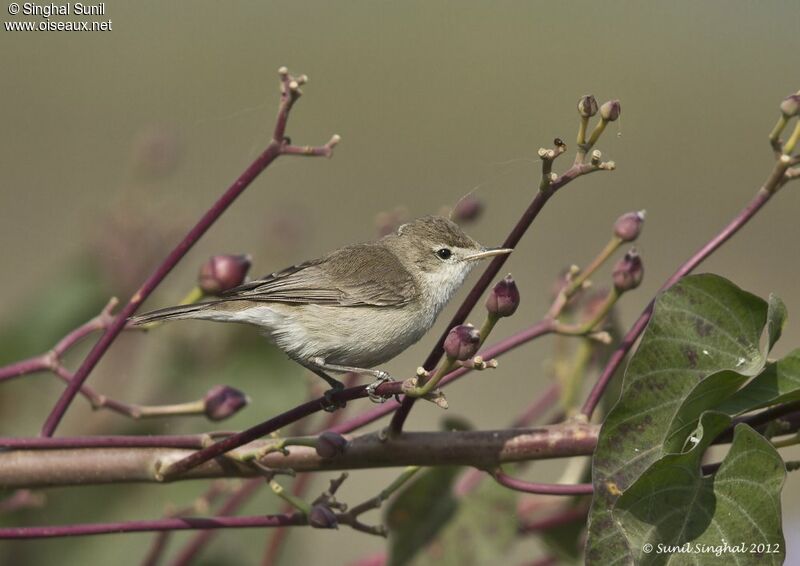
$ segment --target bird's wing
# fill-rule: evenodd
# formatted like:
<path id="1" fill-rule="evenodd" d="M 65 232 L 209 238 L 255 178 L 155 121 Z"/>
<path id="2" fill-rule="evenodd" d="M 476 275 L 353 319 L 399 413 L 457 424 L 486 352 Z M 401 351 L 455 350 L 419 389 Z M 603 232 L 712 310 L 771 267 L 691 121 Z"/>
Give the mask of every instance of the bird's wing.
<path id="1" fill-rule="evenodd" d="M 418 288 L 412 276 L 399 262 L 396 256 L 383 247 L 369 244 L 361 244 L 336 251 L 324 258 L 302 263 L 232 289 L 220 297 L 220 302 L 235 300 L 246 300 L 260 302 L 277 302 L 295 304 L 313 304 L 337 306 L 399 306 L 407 303 L 417 296 Z"/>

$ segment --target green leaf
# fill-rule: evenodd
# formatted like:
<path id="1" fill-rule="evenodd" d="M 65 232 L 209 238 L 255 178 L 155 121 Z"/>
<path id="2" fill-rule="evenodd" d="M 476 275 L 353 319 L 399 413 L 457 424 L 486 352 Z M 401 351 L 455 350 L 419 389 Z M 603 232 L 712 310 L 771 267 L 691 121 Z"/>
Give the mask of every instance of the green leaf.
<path id="1" fill-rule="evenodd" d="M 458 501 L 452 496 L 452 483 L 463 468 L 455 467 L 433 467 L 420 472 L 387 508 L 385 523 L 388 527 L 390 533 L 389 566 L 398 566 L 410 563 L 414 556 L 432 540 L 456 512 Z"/>
<path id="2" fill-rule="evenodd" d="M 548 550 L 548 554 L 555 556 L 558 560 L 558 564 L 577 564 L 582 563 L 583 549 L 583 541 L 586 528 L 586 522 L 582 518 L 553 528 L 550 528 L 540 534 L 541 540 Z M 577 506 L 585 505 L 586 496 L 573 499 L 573 505 Z"/>
<path id="3" fill-rule="evenodd" d="M 771 350 L 774 345 L 779 339 L 782 333 L 783 327 L 787 318 L 787 311 L 785 305 L 781 299 L 774 294 L 770 294 L 769 298 L 768 313 L 768 343 L 767 350 Z"/>
<path id="4" fill-rule="evenodd" d="M 767 302 L 714 275 L 699 275 L 685 278 L 657 298 L 652 318 L 626 372 L 619 401 L 609 413 L 602 427 L 593 461 L 593 482 L 595 490 L 590 518 L 587 558 L 588 563 L 632 562 L 629 545 L 610 513 L 620 495 L 632 485 L 644 471 L 667 453 L 681 451 L 702 412 L 717 405 L 766 365 L 766 354 L 758 344 L 769 317 Z M 769 343 L 778 338 L 785 312 L 780 302 L 772 301 Z"/>
<path id="5" fill-rule="evenodd" d="M 652 466 L 620 497 L 611 514 L 621 526 L 628 541 L 636 564 L 783 564 L 785 548 L 781 527 L 780 492 L 786 474 L 783 462 L 774 447 L 764 438 L 746 425 L 736 426 L 732 447 L 718 470 L 713 476 L 702 476 L 701 461 L 703 453 L 717 435 L 728 426 L 731 418 L 720 413 L 708 412 L 701 419 L 702 437 L 697 437 L 697 444 L 687 452 L 667 455 Z M 678 552 L 678 546 L 691 552 Z M 673 546 L 670 553 L 664 546 Z"/>
<path id="6" fill-rule="evenodd" d="M 800 349 L 796 349 L 778 362 L 769 364 L 764 371 L 719 407 L 721 411 L 734 415 L 771 405 L 793 401 L 800 399 Z"/>
<path id="7" fill-rule="evenodd" d="M 516 493 L 490 481 L 481 482 L 478 488 L 458 500 L 452 495 L 453 482 L 463 469 L 455 467 L 439 467 L 423 470 L 389 507 L 385 519 L 390 535 L 389 566 L 412 564 L 416 566 L 465 566 L 495 563 L 511 546 L 517 536 L 518 524 L 516 509 Z"/>
<path id="8" fill-rule="evenodd" d="M 411 562 L 415 566 L 481 566 L 487 564 L 504 564 L 503 558 L 517 538 L 518 524 L 516 509 L 517 493 L 490 481 L 483 481 L 477 489 L 466 496 L 458 503 L 457 511 L 441 530 L 435 540 Z"/>

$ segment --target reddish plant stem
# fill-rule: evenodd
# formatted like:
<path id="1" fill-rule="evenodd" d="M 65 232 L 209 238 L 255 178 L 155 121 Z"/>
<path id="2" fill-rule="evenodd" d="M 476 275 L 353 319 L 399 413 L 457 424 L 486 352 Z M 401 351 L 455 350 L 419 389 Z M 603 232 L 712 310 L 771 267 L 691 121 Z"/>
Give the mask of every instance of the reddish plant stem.
<path id="1" fill-rule="evenodd" d="M 286 426 L 298 420 L 323 409 L 328 402 L 323 396 L 298 406 L 288 411 L 243 431 L 236 433 L 189 456 L 174 463 L 165 471 L 166 479 L 179 475 L 207 461 Z M 553 331 L 553 324 L 551 320 L 544 320 L 486 350 L 481 354 L 487 359 L 501 354 L 533 339 Z M 385 404 L 346 422 L 328 429 L 342 434 L 368 424 L 397 409 L 399 405 L 390 401 Z M 349 401 L 367 396 L 366 386 L 357 386 L 333 393 L 330 398 L 335 402 Z M 377 390 L 378 395 L 393 395 L 401 392 L 402 383 L 397 381 L 383 384 Z M 453 381 L 468 373 L 472 369 L 462 367 L 448 374 L 439 384 L 444 385 Z"/>
<path id="2" fill-rule="evenodd" d="M 463 323 L 472 310 L 507 260 L 509 255 L 496 256 L 487 267 L 446 327 L 433 349 L 422 366 L 430 372 L 440 360 L 443 354 L 443 347 L 444 341 L 450 329 Z M 558 190 L 576 178 L 595 169 L 592 165 L 576 164 L 571 167 L 545 189 L 539 191 L 501 246 L 507 248 L 515 248 L 521 239 L 547 202 Z M 390 425 L 391 434 L 399 434 L 416 400 L 412 397 L 404 396 L 401 407 L 396 411 Z"/>
<path id="3" fill-rule="evenodd" d="M 55 373 L 60 366 L 60 359 L 65 353 L 92 333 L 107 327 L 113 319 L 112 311 L 117 303 L 117 299 L 111 299 L 99 314 L 70 332 L 61 339 L 50 351 L 0 368 L 0 381 L 9 379 L 41 371 L 51 371 Z"/>
<path id="4" fill-rule="evenodd" d="M 93 347 L 76 372 L 72 380 L 58 400 L 48 416 L 41 431 L 42 436 L 52 436 L 65 413 L 91 372 L 99 362 L 125 326 L 129 318 L 164 279 L 193 246 L 257 177 L 267 167 L 283 153 L 292 153 L 284 138 L 289 112 L 300 93 L 295 79 L 289 76 L 285 69 L 281 69 L 281 100 L 272 139 L 267 147 L 208 210 L 146 280 L 117 315 Z M 339 138 L 334 138 L 324 147 L 327 151 L 320 154 L 330 156 L 331 148 Z"/>
<path id="5" fill-rule="evenodd" d="M 262 561 L 262 566 L 273 566 L 278 562 L 283 545 L 290 531 L 284 528 L 278 528 L 269 535 Z M 292 494 L 296 497 L 302 498 L 311 484 L 313 476 L 310 474 L 300 474 L 293 483 L 292 488 Z M 344 411 L 338 411 L 329 414 L 320 428 L 323 432 L 339 423 L 342 419 L 344 415 Z M 358 374 L 348 373 L 344 382 L 346 386 L 352 386 L 358 378 Z M 283 506 L 282 512 L 287 513 L 291 511 L 291 507 L 288 503 Z"/>
<path id="6" fill-rule="evenodd" d="M 155 435 L 151 436 L 139 435 L 108 435 L 106 436 L 84 436 L 51 438 L 47 437 L 0 437 L 0 448 L 13 449 L 49 449 L 78 448 L 176 448 L 201 449 L 209 435 Z"/>
<path id="7" fill-rule="evenodd" d="M 112 312 L 118 301 L 114 298 L 110 300 L 99 314 L 66 335 L 48 352 L 9 365 L 0 369 L 0 381 L 7 380 L 42 371 L 48 371 L 68 384 L 73 380 L 74 374 L 61 363 L 65 353 L 96 330 L 101 330 L 108 327 L 114 319 Z M 192 414 L 200 414 L 201 408 L 199 403 L 171 405 L 149 406 L 128 403 L 116 400 L 105 395 L 84 384 L 78 392 L 88 400 L 93 409 L 106 409 L 134 419 Z"/>
<path id="8" fill-rule="evenodd" d="M 162 471 L 167 480 L 179 475 L 203 463 L 245 444 L 262 437 L 299 420 L 324 409 L 328 401 L 323 396 L 297 406 L 290 410 L 241 432 L 235 433 L 174 463 L 166 470 Z M 367 396 L 366 386 L 358 386 L 336 392 L 331 395 L 331 400 L 336 403 L 348 401 Z M 401 382 L 392 382 L 381 385 L 377 390 L 378 394 L 395 394 L 400 392 Z"/>
<path id="9" fill-rule="evenodd" d="M 220 515 L 232 515 L 266 483 L 261 477 L 248 480 L 230 497 L 219 511 Z M 209 543 L 215 531 L 206 531 L 197 535 L 188 542 L 179 555 L 186 560 L 193 558 Z M 280 547 L 288 531 L 284 528 L 277 528 L 270 538 L 265 557 L 265 562 L 271 555 L 273 560 L 277 558 Z M 311 482 L 311 474 L 301 474 L 294 483 L 292 487 L 293 495 L 300 497 Z M 337 411 L 328 415 L 322 427 L 323 430 L 335 424 L 343 417 L 343 411 Z M 344 381 L 347 386 L 351 386 L 359 376 L 350 372 Z M 290 513 L 292 510 L 291 506 L 287 505 L 283 507 L 282 513 Z M 304 430 L 297 430 L 295 435 L 302 435 Z"/>
<path id="10" fill-rule="evenodd" d="M 239 507 L 247 501 L 265 482 L 263 478 L 257 478 L 246 481 L 242 488 L 232 495 L 219 510 L 217 514 L 217 519 L 223 519 L 232 515 L 237 511 Z M 193 537 L 184 547 L 172 563 L 175 566 L 191 564 L 194 559 L 212 537 L 214 531 L 208 530 L 204 530 Z M 288 517 L 292 517 L 292 513 L 283 513 L 276 516 Z M 283 525 L 273 525 L 277 528 Z M 285 523 L 286 526 L 293 523 Z"/>
<path id="11" fill-rule="evenodd" d="M 768 184 L 758 190 L 753 199 L 715 236 L 687 260 L 660 288 L 660 293 L 672 286 L 683 277 L 690 273 L 703 261 L 736 233 L 768 202 L 777 188 L 770 189 Z M 655 302 L 655 297 L 647 306 L 613 353 L 599 378 L 590 392 L 580 412 L 587 417 L 591 417 L 612 377 L 649 322 Z M 774 173 L 769 179 L 774 179 Z"/>
<path id="12" fill-rule="evenodd" d="M 300 514 L 285 515 L 284 514 L 251 516 L 206 518 L 202 517 L 180 517 L 106 523 L 95 523 L 55 526 L 0 528 L 0 539 L 29 539 L 52 538 L 137 532 L 153 532 L 183 530 L 240 528 L 272 528 L 280 526 L 297 526 L 306 524 L 306 518 Z"/>
<path id="13" fill-rule="evenodd" d="M 279 144 L 273 140 L 265 151 L 258 157 L 203 216 L 200 220 L 178 244 L 162 263 L 134 294 L 94 346 L 74 375 L 73 379 L 60 397 L 47 418 L 41 432 L 42 436 L 52 436 L 69 406 L 92 371 L 125 326 L 129 318 L 134 314 L 141 304 L 163 280 L 206 231 L 212 226 L 221 215 L 267 166 L 280 155 Z"/>
<path id="14" fill-rule="evenodd" d="M 478 354 L 485 359 L 496 357 L 521 345 L 547 334 L 554 332 L 553 320 L 544 319 L 522 331 L 491 346 Z M 402 406 L 395 401 L 391 400 L 382 405 L 375 407 L 340 424 L 329 429 L 330 431 L 345 434 L 372 423 L 383 417 L 396 411 Z M 458 379 L 472 370 L 462 367 L 445 376 L 438 386 L 442 387 Z"/>
<path id="15" fill-rule="evenodd" d="M 560 391 L 560 384 L 556 382 L 552 384 L 512 422 L 511 428 L 521 428 L 529 426 L 538 421 L 541 416 L 554 407 L 557 407 Z M 454 493 L 459 496 L 463 496 L 475 489 L 482 481 L 485 477 L 485 473 L 481 469 L 472 468 L 465 471 L 454 487 Z M 563 420 L 563 414 L 558 414 L 555 419 L 550 420 L 552 425 Z"/>
<path id="16" fill-rule="evenodd" d="M 492 477 L 500 484 L 513 490 L 528 493 L 532 493 L 546 495 L 583 495 L 590 494 L 594 491 L 592 484 L 550 484 L 529 482 L 509 476 L 500 470 L 491 473 Z"/>
<path id="17" fill-rule="evenodd" d="M 187 507 L 168 514 L 170 517 L 187 515 L 197 513 L 196 508 L 201 505 L 207 507 L 212 505 L 224 493 L 224 481 L 213 482 L 213 483 L 193 506 Z M 148 552 L 141 566 L 157 566 L 161 556 L 166 548 L 171 536 L 172 531 L 161 531 L 155 536 Z"/>
<path id="18" fill-rule="evenodd" d="M 278 528 L 270 534 L 267 542 L 264 555 L 261 562 L 262 566 L 273 566 L 277 564 L 285 541 L 289 533 L 288 528 Z M 312 474 L 302 474 L 297 478 L 292 486 L 292 494 L 297 497 L 302 497 L 310 484 L 312 479 Z M 285 514 L 292 508 L 287 503 L 282 510 Z"/>

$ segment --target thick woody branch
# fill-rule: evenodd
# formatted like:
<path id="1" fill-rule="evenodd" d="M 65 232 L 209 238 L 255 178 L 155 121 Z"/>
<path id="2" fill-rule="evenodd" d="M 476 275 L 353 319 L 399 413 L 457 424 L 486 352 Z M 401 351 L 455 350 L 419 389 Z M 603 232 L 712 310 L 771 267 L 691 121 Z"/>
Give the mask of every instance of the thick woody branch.
<path id="1" fill-rule="evenodd" d="M 384 440 L 378 432 L 351 438 L 342 454 L 332 458 L 321 458 L 313 447 L 290 445 L 288 456 L 274 451 L 259 459 L 261 465 L 273 470 L 293 470 L 297 472 L 344 470 L 418 465 L 422 466 L 461 465 L 491 470 L 504 463 L 592 454 L 600 427 L 596 425 L 570 423 L 528 429 L 485 431 L 431 432 L 408 433 L 394 439 Z M 188 449 L 170 448 L 73 448 L 51 449 L 18 449 L 0 452 L 0 486 L 7 488 L 83 485 L 125 482 L 163 482 L 160 470 L 192 453 Z M 248 454 L 261 451 L 266 452 L 279 441 L 273 439 L 254 442 L 224 458 L 217 458 L 196 467 L 175 479 L 191 479 L 229 477 L 252 477 L 262 474 L 257 468 L 245 461 Z"/>
<path id="2" fill-rule="evenodd" d="M 349 401 L 367 396 L 366 386 L 359 386 L 332 393 L 330 400 L 321 397 L 307 402 L 250 428 L 225 438 L 172 464 L 169 470 L 165 470 L 165 475 L 174 477 L 238 447 L 271 433 L 323 409 L 332 400 L 336 402 Z M 554 331 L 552 321 L 544 320 L 482 351 L 484 358 L 491 358 L 513 349 L 529 341 Z M 346 433 L 366 425 L 394 411 L 400 406 L 392 399 L 384 404 L 345 422 L 329 428 L 333 432 Z M 376 391 L 379 396 L 389 397 L 401 393 L 403 382 L 395 381 L 380 385 Z M 443 386 L 456 380 L 472 370 L 467 367 L 461 367 L 444 377 L 439 385 Z"/>

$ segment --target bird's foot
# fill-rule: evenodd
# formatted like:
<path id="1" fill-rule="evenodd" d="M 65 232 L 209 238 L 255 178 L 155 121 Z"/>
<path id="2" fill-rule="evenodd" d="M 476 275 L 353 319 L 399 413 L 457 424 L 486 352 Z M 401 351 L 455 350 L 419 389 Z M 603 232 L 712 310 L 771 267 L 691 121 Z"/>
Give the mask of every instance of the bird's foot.
<path id="1" fill-rule="evenodd" d="M 387 373 L 379 370 L 375 373 L 377 380 L 367 385 L 366 390 L 369 398 L 372 402 L 380 404 L 385 403 L 389 397 L 385 397 L 377 394 L 377 388 L 384 383 L 395 380 Z"/>
<path id="2" fill-rule="evenodd" d="M 323 395 L 322 408 L 327 412 L 333 412 L 346 407 L 346 401 L 337 401 L 332 398 L 334 394 L 344 390 L 344 385 L 340 382 L 338 385 L 334 385 L 329 389 L 325 391 Z"/>

